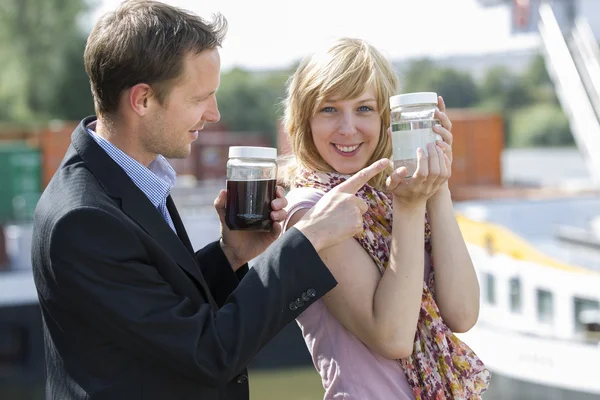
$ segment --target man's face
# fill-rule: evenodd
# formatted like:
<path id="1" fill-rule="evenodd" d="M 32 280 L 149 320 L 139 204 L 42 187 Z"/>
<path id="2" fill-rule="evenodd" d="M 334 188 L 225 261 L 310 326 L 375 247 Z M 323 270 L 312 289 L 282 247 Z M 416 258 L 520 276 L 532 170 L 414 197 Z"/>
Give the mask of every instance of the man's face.
<path id="1" fill-rule="evenodd" d="M 219 122 L 220 116 L 215 95 L 220 83 L 220 57 L 217 49 L 205 50 L 198 54 L 191 53 L 185 56 L 182 76 L 178 80 L 171 89 L 162 105 L 156 103 L 156 108 L 149 118 L 144 121 L 142 136 L 142 145 L 147 153 L 160 154 L 168 158 L 185 158 L 191 153 L 191 143 L 198 138 L 198 131 L 202 130 L 206 122 Z"/>

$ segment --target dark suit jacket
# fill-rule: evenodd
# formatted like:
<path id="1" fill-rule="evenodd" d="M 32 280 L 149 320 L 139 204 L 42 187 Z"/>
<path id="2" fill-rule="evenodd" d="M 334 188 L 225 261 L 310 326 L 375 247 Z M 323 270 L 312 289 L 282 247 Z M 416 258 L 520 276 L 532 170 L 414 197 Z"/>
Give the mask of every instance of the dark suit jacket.
<path id="1" fill-rule="evenodd" d="M 280 238 L 257 260 L 254 268 L 234 274 L 217 241 L 194 253 L 172 199 L 168 199 L 168 207 L 178 233 L 174 233 L 159 212 L 123 171 L 97 144 L 84 128 L 95 117 L 87 117 L 73 133 L 71 144 L 61 165 L 41 197 L 35 213 L 32 255 L 34 275 L 44 322 L 47 371 L 46 398 L 56 400 L 81 399 L 195 399 L 248 399 L 248 388 L 246 366 L 259 349 L 311 304 L 335 286 L 336 282 L 308 240 L 295 228 Z"/>

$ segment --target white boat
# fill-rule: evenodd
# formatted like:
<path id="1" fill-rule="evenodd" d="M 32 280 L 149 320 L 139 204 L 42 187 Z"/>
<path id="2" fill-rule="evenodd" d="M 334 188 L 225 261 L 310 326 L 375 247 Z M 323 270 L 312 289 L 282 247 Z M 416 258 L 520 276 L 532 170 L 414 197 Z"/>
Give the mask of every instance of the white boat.
<path id="1" fill-rule="evenodd" d="M 492 372 L 492 384 L 483 399 L 539 400 L 567 399 L 571 400 L 600 399 L 600 250 L 593 222 L 600 213 L 600 196 L 586 196 L 538 200 L 491 200 L 456 203 L 457 218 L 477 272 L 481 290 L 481 305 L 479 321 L 472 330 L 459 336 L 477 353 Z"/>

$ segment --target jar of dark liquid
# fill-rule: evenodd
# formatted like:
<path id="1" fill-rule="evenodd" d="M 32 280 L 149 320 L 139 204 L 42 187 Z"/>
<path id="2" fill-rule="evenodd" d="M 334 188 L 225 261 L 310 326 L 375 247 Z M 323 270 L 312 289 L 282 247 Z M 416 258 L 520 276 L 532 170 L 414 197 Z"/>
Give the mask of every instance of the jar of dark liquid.
<path id="1" fill-rule="evenodd" d="M 229 159 L 227 165 L 227 185 L 226 224 L 230 230 L 264 231 L 268 231 L 272 228 L 271 211 L 271 203 L 276 197 L 277 157 L 277 148 L 233 146 L 229 150 Z"/>

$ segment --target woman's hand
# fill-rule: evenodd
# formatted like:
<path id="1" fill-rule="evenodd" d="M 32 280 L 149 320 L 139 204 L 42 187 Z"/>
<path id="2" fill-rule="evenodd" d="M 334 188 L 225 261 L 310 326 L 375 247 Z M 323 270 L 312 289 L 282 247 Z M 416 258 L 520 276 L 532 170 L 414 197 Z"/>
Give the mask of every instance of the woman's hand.
<path id="1" fill-rule="evenodd" d="M 433 143 L 429 143 L 427 148 L 429 155 L 427 158 L 422 148 L 417 149 L 417 168 L 414 174 L 411 178 L 406 178 L 408 171 L 406 167 L 401 167 L 396 170 L 387 178 L 386 183 L 388 190 L 393 194 L 395 203 L 408 208 L 417 207 L 425 204 L 430 197 L 439 191 L 440 187 L 448 181 L 449 173 L 450 161 L 440 146 Z"/>
<path id="2" fill-rule="evenodd" d="M 448 177 L 451 177 L 451 166 L 453 159 L 452 148 L 453 140 L 453 136 L 451 132 L 452 128 L 452 123 L 446 113 L 446 106 L 442 97 L 438 95 L 438 105 L 439 111 L 436 111 L 435 118 L 440 121 L 440 125 L 435 125 L 433 129 L 435 133 L 439 134 L 442 138 L 442 140 L 436 142 L 437 146 L 441 149 L 448 159 L 448 163 L 446 167 L 448 171 Z"/>

